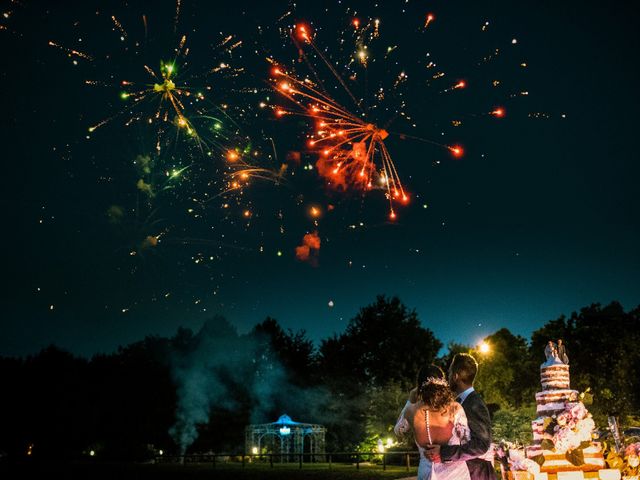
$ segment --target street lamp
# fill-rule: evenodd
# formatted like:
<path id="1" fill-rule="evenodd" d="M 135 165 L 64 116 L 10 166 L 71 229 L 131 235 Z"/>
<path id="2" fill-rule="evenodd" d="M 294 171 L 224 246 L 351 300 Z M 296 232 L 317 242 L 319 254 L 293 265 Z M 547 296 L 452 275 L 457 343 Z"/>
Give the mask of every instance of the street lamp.
<path id="1" fill-rule="evenodd" d="M 490 352 L 491 348 L 489 344 L 485 341 L 482 341 L 479 345 L 478 347 L 481 354 L 487 354 Z"/>

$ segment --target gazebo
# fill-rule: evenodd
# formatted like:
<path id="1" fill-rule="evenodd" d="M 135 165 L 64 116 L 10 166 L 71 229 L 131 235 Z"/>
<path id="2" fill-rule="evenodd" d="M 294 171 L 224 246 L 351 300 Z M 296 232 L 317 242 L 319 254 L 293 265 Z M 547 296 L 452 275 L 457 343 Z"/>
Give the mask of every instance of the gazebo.
<path id="1" fill-rule="evenodd" d="M 326 428 L 321 425 L 293 421 L 288 415 L 284 414 L 275 422 L 249 425 L 245 428 L 245 452 L 249 454 L 279 454 L 281 462 L 296 461 L 300 454 L 309 454 L 303 457 L 311 461 L 320 461 L 315 457 L 325 454 L 325 440 Z"/>

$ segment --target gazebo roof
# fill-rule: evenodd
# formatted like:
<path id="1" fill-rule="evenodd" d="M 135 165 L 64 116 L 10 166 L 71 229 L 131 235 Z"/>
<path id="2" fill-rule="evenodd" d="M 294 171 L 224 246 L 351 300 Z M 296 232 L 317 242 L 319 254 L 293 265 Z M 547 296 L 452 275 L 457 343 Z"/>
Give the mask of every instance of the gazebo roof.
<path id="1" fill-rule="evenodd" d="M 265 429 L 278 429 L 284 427 L 289 427 L 293 429 L 320 428 L 324 428 L 322 425 L 293 421 L 289 415 L 284 414 L 279 417 L 277 421 L 269 423 L 259 424 L 252 424 L 245 427 L 248 429 L 257 429 L 261 428 Z"/>
<path id="2" fill-rule="evenodd" d="M 299 425 L 302 423 L 293 421 L 287 414 L 282 414 L 276 422 L 272 422 L 272 424 L 277 425 Z"/>

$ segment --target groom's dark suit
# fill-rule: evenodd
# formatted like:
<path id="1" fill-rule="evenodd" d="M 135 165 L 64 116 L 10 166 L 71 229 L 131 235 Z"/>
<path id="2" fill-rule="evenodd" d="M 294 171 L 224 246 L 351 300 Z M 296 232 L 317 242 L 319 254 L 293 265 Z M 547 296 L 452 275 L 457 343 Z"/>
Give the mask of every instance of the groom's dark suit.
<path id="1" fill-rule="evenodd" d="M 463 408 L 467 417 L 468 424 L 470 431 L 470 441 L 463 445 L 442 445 L 440 448 L 440 454 L 442 462 L 453 461 L 466 461 L 470 474 L 471 480 L 495 480 L 496 476 L 491 462 L 482 459 L 477 457 L 483 456 L 489 449 L 491 444 L 491 421 L 489 412 L 484 402 L 477 392 L 472 391 L 462 403 Z"/>

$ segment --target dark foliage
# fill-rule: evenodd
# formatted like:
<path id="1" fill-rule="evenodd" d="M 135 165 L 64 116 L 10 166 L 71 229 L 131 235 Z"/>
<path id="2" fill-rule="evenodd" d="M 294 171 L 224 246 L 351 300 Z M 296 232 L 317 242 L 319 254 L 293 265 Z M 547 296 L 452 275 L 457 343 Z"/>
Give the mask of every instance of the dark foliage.
<path id="1" fill-rule="evenodd" d="M 107 355 L 101 354 L 85 360 L 52 346 L 28 358 L 0 358 L 0 450 L 15 458 L 24 457 L 32 444 L 32 457 L 78 458 L 93 450 L 103 458 L 146 459 L 162 448 L 169 452 L 178 450 L 170 431 L 181 405 L 179 374 L 196 365 L 205 382 L 212 377 L 224 396 L 211 396 L 205 403 L 207 420 L 197 423 L 197 438 L 190 451 L 242 451 L 245 426 L 258 418 L 275 420 L 280 413 L 289 413 L 292 417 L 327 425 L 327 449 L 353 448 L 367 438 L 389 433 L 390 423 L 406 400 L 404 393 L 414 386 L 416 372 L 423 365 L 436 361 L 446 368 L 453 353 L 470 350 L 463 345 L 451 344 L 447 356 L 436 358 L 442 344 L 398 298 L 377 297 L 375 302 L 361 309 L 342 334 L 323 340 L 318 350 L 303 332 L 284 331 L 275 319 L 268 318 L 244 336 L 220 318 L 207 322 L 197 334 L 181 327 L 173 338 L 149 337 Z M 538 365 L 544 360 L 544 344 L 550 339 L 563 338 L 569 351 L 573 389 L 592 387 L 597 424 L 613 413 L 623 419 L 640 411 L 640 308 L 626 312 L 618 302 L 607 306 L 591 305 L 572 315 L 550 321 L 533 333 L 531 343 L 503 328 L 485 339 L 492 345 L 492 353 L 481 358 L 477 387 L 495 409 L 503 409 L 506 425 L 527 423 L 518 412 L 533 401 L 533 393 L 539 389 Z"/>

